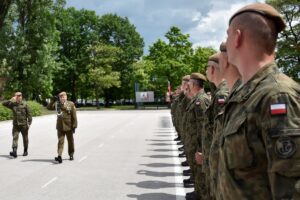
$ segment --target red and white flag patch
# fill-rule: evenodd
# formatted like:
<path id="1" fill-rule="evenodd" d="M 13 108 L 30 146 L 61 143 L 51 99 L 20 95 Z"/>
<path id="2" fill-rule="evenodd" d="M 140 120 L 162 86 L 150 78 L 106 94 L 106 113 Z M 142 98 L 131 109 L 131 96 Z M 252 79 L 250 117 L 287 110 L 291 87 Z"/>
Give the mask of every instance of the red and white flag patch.
<path id="1" fill-rule="evenodd" d="M 272 104 L 270 107 L 271 115 L 280 115 L 285 114 L 287 113 L 286 104 Z"/>
<path id="2" fill-rule="evenodd" d="M 225 99 L 223 98 L 219 98 L 218 100 L 218 104 L 224 104 L 225 103 Z"/>

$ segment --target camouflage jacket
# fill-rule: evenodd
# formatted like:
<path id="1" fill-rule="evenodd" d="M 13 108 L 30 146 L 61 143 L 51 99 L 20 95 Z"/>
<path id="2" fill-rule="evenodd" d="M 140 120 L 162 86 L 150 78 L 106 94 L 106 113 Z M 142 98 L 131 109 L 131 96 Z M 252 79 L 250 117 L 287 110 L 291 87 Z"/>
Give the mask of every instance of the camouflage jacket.
<path id="1" fill-rule="evenodd" d="M 195 153 L 198 148 L 198 134 L 201 134 L 202 130 L 203 124 L 204 113 L 209 103 L 209 99 L 204 90 L 200 90 L 198 94 L 193 97 L 187 109 L 187 133 L 189 137 L 189 145 L 194 147 L 195 149 Z"/>
<path id="2" fill-rule="evenodd" d="M 62 104 L 58 102 L 57 104 L 55 102 L 50 102 L 47 107 L 50 110 L 55 110 L 55 108 L 58 111 L 57 116 L 57 120 L 56 129 L 59 131 L 70 131 L 73 129 L 77 128 L 77 121 L 76 108 L 73 102 L 69 101 L 67 101 L 63 104 Z M 57 106 L 57 108 L 56 108 L 56 104 Z"/>
<path id="3" fill-rule="evenodd" d="M 22 102 L 18 103 L 14 100 L 11 99 L 11 100 L 3 102 L 2 104 L 6 107 L 7 107 L 13 111 L 13 125 L 31 125 L 32 121 L 32 117 L 30 108 L 27 105 L 25 101 L 20 101 Z"/>
<path id="4" fill-rule="evenodd" d="M 299 179 L 300 175 L 300 149 L 296 147 L 300 145 L 300 88 L 298 84 L 288 77 L 279 71 L 275 63 L 270 63 L 261 69 L 242 87 L 237 92 L 228 102 L 225 106 L 224 114 L 222 138 L 220 142 L 219 178 L 218 181 L 220 188 L 221 199 L 229 200 L 236 199 L 242 200 L 243 199 L 264 200 L 271 199 L 300 199 L 300 183 Z"/>
<path id="5" fill-rule="evenodd" d="M 228 89 L 225 89 L 225 92 L 220 93 L 222 96 L 225 95 L 225 102 L 220 108 L 216 114 L 214 118 L 214 122 L 212 130 L 213 132 L 213 136 L 209 151 L 209 169 L 210 183 L 211 193 L 212 197 L 217 195 L 219 190 L 217 188 L 218 171 L 219 155 L 219 142 L 221 137 L 222 127 L 222 122 L 224 111 L 224 106 L 230 99 L 235 93 L 235 92 L 240 85 L 241 87 L 241 80 L 237 80 L 232 89 L 229 95 L 228 93 Z M 228 95 L 226 98 L 226 94 Z"/>
<path id="6" fill-rule="evenodd" d="M 204 173 L 208 174 L 209 172 L 209 153 L 214 133 L 214 124 L 215 118 L 222 109 L 229 92 L 228 87 L 226 81 L 223 81 L 216 89 L 212 97 L 210 105 L 208 107 L 205 112 L 205 123 L 202 136 L 202 150 L 203 162 L 202 169 Z"/>

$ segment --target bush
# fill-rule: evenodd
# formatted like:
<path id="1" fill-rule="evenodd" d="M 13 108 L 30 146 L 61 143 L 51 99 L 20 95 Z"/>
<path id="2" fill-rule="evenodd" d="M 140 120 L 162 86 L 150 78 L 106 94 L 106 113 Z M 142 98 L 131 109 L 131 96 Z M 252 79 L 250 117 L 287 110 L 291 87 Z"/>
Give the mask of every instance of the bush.
<path id="1" fill-rule="evenodd" d="M 28 101 L 26 102 L 28 106 L 31 110 L 32 116 L 40 116 L 42 113 L 42 105 L 34 101 Z M 0 121 L 9 120 L 13 119 L 12 118 L 12 111 L 4 106 L 3 106 L 1 102 L 0 105 Z"/>
<path id="2" fill-rule="evenodd" d="M 27 104 L 28 106 L 31 110 L 32 116 L 40 116 L 42 113 L 42 105 L 35 101 L 27 101 Z"/>
<path id="3" fill-rule="evenodd" d="M 0 107 L 0 121 L 8 120 L 12 119 L 12 111 L 4 106 L 3 106 L 1 102 Z"/>

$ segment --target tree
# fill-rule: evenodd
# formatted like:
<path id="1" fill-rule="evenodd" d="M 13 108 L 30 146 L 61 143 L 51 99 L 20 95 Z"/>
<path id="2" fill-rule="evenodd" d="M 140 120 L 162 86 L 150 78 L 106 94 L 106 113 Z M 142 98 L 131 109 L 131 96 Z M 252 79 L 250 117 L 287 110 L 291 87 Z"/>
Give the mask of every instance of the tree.
<path id="1" fill-rule="evenodd" d="M 57 47 L 57 33 L 54 24 L 55 20 L 55 16 L 53 15 L 54 3 L 52 0 L 43 1 L 21 0 L 17 0 L 12 3 L 9 11 L 8 16 L 0 35 L 0 42 L 2 47 L 0 55 L 1 60 L 6 59 L 7 63 L 11 70 L 8 77 L 8 84 L 6 84 L 6 93 L 10 93 L 17 90 L 23 91 L 25 97 L 32 99 L 38 99 L 40 95 L 45 97 L 50 95 L 52 90 L 52 73 L 56 66 L 56 63 L 54 54 Z"/>
<path id="2" fill-rule="evenodd" d="M 112 70 L 114 64 L 118 61 L 121 50 L 117 47 L 110 45 L 103 44 L 97 43 L 93 45 L 88 49 L 90 61 L 88 67 L 88 74 L 81 74 L 81 79 L 84 84 L 89 85 L 94 92 L 96 99 L 97 108 L 99 108 L 99 98 L 101 94 L 103 94 L 104 90 L 113 87 L 120 87 L 120 73 Z"/>
<path id="3" fill-rule="evenodd" d="M 11 4 L 12 0 L 2 0 L 0 3 L 0 29 L 2 28 L 4 20 Z"/>
<path id="4" fill-rule="evenodd" d="M 63 90 L 71 93 L 71 97 L 72 101 L 76 101 L 78 95 L 84 98 L 88 96 L 87 90 L 87 86 L 80 83 L 80 75 L 88 73 L 89 57 L 88 47 L 92 45 L 99 40 L 98 34 L 99 30 L 98 22 L 99 24 L 99 18 L 94 11 L 83 10 L 76 10 L 74 7 L 66 9 L 61 9 L 57 10 L 56 15 L 57 16 L 56 27 L 60 34 L 60 47 L 58 53 L 58 58 L 61 64 L 54 74 L 54 93 L 56 93 Z"/>
<path id="5" fill-rule="evenodd" d="M 132 79 L 133 70 L 132 65 L 134 62 L 138 61 L 143 54 L 144 43 L 142 38 L 136 30 L 135 25 L 131 24 L 127 17 L 123 18 L 114 14 L 106 14 L 101 17 L 99 22 L 99 26 L 100 30 L 99 33 L 101 41 L 107 44 L 111 44 L 121 49 L 122 53 L 118 62 L 113 66 L 113 70 L 121 73 L 121 88 L 115 88 L 115 87 L 105 90 L 105 97 L 106 101 L 123 98 L 129 98 L 133 87 L 130 83 Z"/>
<path id="6" fill-rule="evenodd" d="M 159 39 L 149 48 L 149 54 L 145 59 L 152 61 L 154 66 L 151 74 L 152 78 L 151 79 L 156 86 L 155 90 L 157 93 L 156 95 L 160 97 L 164 97 L 168 82 L 169 80 L 172 85 L 177 85 L 180 81 L 182 76 L 191 73 L 191 59 L 193 55 L 192 43 L 188 40 L 190 35 L 183 35 L 178 27 L 171 27 L 169 31 L 165 35 L 169 43 L 167 43 Z"/>
<path id="7" fill-rule="evenodd" d="M 277 44 L 277 57 L 278 65 L 283 71 L 285 73 L 300 83 L 300 5 L 299 0 L 267 0 L 267 3 L 275 7 L 283 16 L 286 22 L 287 27 L 283 32 L 279 34 L 279 38 Z"/>

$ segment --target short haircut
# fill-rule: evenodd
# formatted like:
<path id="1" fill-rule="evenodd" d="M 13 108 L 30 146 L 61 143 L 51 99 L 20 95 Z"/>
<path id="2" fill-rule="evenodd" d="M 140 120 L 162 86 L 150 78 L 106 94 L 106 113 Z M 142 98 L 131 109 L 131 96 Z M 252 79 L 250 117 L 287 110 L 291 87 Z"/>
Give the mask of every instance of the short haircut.
<path id="1" fill-rule="evenodd" d="M 204 84 L 204 81 L 199 79 L 189 79 L 192 80 L 193 83 L 202 88 L 203 88 Z"/>
<path id="2" fill-rule="evenodd" d="M 265 52 L 270 55 L 274 52 L 276 46 L 276 42 L 278 34 L 278 32 L 275 25 L 275 22 L 260 15 L 256 13 L 250 12 L 244 12 L 246 13 L 242 13 L 234 18 L 232 22 L 232 26 L 235 30 L 238 29 L 243 30 L 241 31 L 246 31 L 250 37 L 251 41 L 255 43 L 255 47 L 256 46 L 261 50 Z"/>

